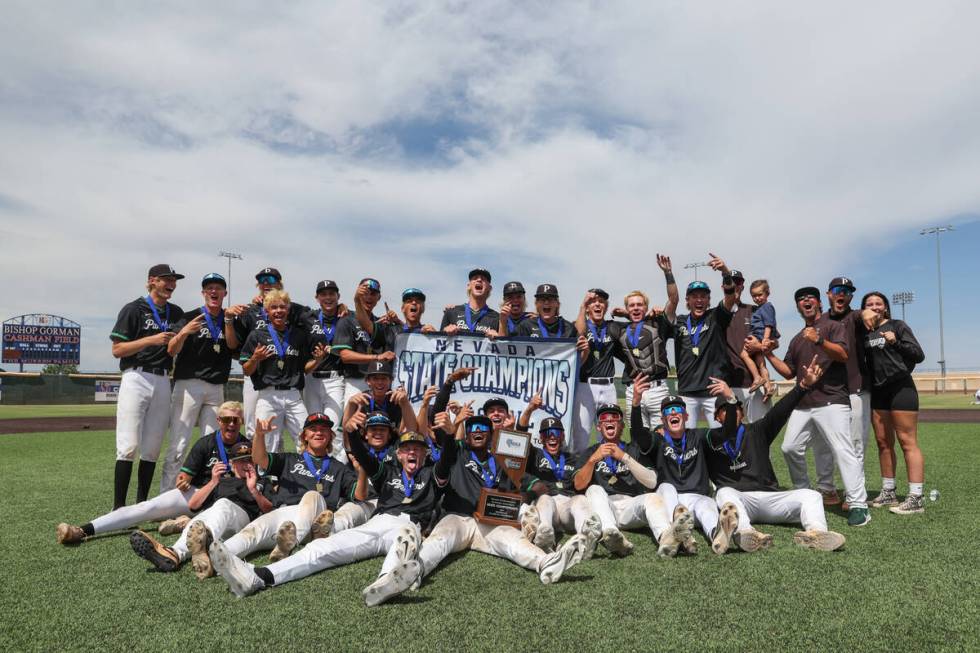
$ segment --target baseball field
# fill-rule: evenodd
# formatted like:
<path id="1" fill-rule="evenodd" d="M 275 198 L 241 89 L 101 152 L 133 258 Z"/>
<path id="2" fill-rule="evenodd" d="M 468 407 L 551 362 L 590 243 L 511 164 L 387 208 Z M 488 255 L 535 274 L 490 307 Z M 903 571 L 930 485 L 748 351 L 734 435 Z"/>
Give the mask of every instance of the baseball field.
<path id="1" fill-rule="evenodd" d="M 875 508 L 872 522 L 862 529 L 849 528 L 841 512 L 828 513 L 829 526 L 847 536 L 846 549 L 831 554 L 805 551 L 792 545 L 793 527 L 761 526 L 776 537 L 772 551 L 714 557 L 700 534 L 701 554 L 664 561 L 657 558 L 648 532 L 632 532 L 635 552 L 626 559 L 612 559 L 600 548 L 595 558 L 572 569 L 558 585 L 542 586 L 535 575 L 508 562 L 473 552 L 455 556 L 428 578 L 420 590 L 372 610 L 363 606 L 359 591 L 374 579 L 381 560 L 371 560 L 334 570 L 242 600 L 233 597 L 219 578 L 198 582 L 189 566 L 175 574 L 154 573 L 130 549 L 127 533 L 102 536 L 68 549 L 55 543 L 54 530 L 59 520 L 80 524 L 110 508 L 114 434 L 104 430 L 0 435 L 0 522 L 3 528 L 0 650 L 113 650 L 191 651 L 224 648 L 230 650 L 525 650 L 723 650 L 727 651 L 822 650 L 874 651 L 911 650 L 976 650 L 980 645 L 980 574 L 976 562 L 980 530 L 975 501 L 980 423 L 923 424 L 919 436 L 927 461 L 926 492 L 941 491 L 922 516 L 900 517 Z M 48 407 L 10 411 L 4 407 L 0 419 L 53 416 Z M 875 495 L 880 485 L 873 443 L 867 466 L 869 495 Z M 789 478 L 776 448 L 776 471 L 784 484 Z M 905 470 L 899 467 L 899 492 L 904 492 Z M 74 411 L 63 409 L 55 416 L 70 416 Z"/>

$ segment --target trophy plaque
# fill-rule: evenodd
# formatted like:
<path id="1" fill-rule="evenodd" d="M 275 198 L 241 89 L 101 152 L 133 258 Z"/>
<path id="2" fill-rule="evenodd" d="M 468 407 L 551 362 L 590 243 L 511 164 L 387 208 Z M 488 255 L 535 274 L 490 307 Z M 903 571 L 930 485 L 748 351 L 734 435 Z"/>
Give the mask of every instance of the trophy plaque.
<path id="1" fill-rule="evenodd" d="M 496 432 L 491 447 L 491 452 L 497 465 L 502 468 L 515 487 L 519 489 L 530 447 L 530 433 L 502 430 Z M 522 501 L 520 493 L 506 492 L 483 487 L 474 517 L 482 523 L 494 525 L 507 525 L 520 528 L 519 514 Z"/>

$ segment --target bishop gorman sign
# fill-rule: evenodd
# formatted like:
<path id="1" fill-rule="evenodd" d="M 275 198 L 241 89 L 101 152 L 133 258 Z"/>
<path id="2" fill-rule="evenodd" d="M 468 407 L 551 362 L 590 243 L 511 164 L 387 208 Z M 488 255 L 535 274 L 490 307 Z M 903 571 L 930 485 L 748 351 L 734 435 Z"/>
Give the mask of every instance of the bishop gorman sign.
<path id="1" fill-rule="evenodd" d="M 30 314 L 12 318 L 3 322 L 2 333 L 2 362 L 9 364 L 80 364 L 80 324 L 60 316 L 41 314 Z"/>

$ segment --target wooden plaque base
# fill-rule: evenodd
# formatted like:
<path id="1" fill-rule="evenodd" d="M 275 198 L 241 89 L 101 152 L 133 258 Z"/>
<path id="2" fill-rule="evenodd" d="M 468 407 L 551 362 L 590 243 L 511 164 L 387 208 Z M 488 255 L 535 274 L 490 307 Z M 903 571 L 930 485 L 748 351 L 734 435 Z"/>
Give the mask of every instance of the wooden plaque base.
<path id="1" fill-rule="evenodd" d="M 521 494 L 508 493 L 490 489 L 482 488 L 477 510 L 473 516 L 481 523 L 493 525 L 507 525 L 520 529 L 519 513 L 522 502 Z"/>

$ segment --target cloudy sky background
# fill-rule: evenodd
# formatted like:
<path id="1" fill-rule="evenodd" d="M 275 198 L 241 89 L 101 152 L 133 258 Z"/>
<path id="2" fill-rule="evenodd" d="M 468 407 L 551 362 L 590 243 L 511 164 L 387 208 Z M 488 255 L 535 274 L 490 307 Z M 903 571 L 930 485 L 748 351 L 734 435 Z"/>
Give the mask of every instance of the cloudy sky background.
<path id="1" fill-rule="evenodd" d="M 279 267 L 295 300 L 310 303 L 317 279 L 336 278 L 348 298 L 359 277 L 377 275 L 393 307 L 403 286 L 421 286 L 429 295 L 428 321 L 437 323 L 443 304 L 461 301 L 469 267 L 486 266 L 495 274 L 495 306 L 504 280 L 558 283 L 568 315 L 574 315 L 584 289 L 598 284 L 618 296 L 638 286 L 663 302 L 663 282 L 653 254 L 670 253 L 683 283 L 694 277 L 680 266 L 717 253 L 751 277 L 769 277 L 784 334 L 800 325 L 792 307 L 792 290 L 846 273 L 864 290 L 916 291 L 909 320 L 927 351 L 927 369 L 939 358 L 934 238 L 918 236 L 921 227 L 954 223 L 956 231 L 943 237 L 947 364 L 980 370 L 977 342 L 980 216 L 980 4 L 964 2 L 781 3 L 521 2 L 333 3 L 56 3 L 7 1 L 0 33 L 0 258 L 6 282 L 0 295 L 0 319 L 31 312 L 59 313 L 83 324 L 82 369 L 113 369 L 107 335 L 121 305 L 140 295 L 149 264 L 166 261 L 188 276 L 175 293 L 176 304 L 193 309 L 203 273 L 226 270 L 219 248 L 244 253 L 233 274 L 233 299 L 245 302 L 254 273 L 266 264 Z"/>

